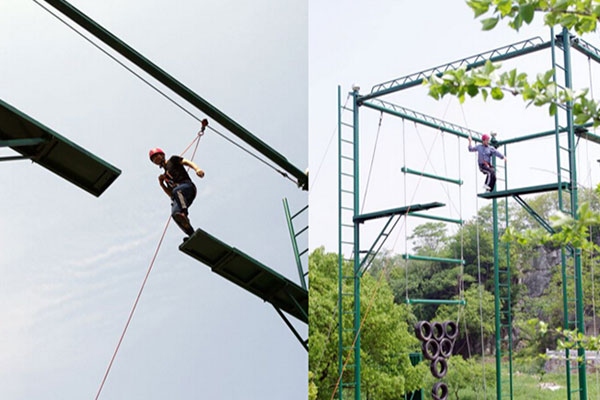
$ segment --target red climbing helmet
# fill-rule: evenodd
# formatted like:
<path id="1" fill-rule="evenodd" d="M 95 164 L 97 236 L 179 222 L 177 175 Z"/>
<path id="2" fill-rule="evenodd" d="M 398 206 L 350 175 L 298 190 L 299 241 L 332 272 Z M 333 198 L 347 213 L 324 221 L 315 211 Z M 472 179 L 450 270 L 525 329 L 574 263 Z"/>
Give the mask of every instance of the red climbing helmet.
<path id="1" fill-rule="evenodd" d="M 165 154 L 163 150 L 159 148 L 154 148 L 149 151 L 149 157 L 151 161 L 153 157 L 153 156 L 157 154 L 162 154 L 164 156 Z"/>
<path id="2" fill-rule="evenodd" d="M 490 140 L 490 136 L 486 134 L 485 134 L 483 135 L 482 136 L 482 141 L 486 141 Z"/>

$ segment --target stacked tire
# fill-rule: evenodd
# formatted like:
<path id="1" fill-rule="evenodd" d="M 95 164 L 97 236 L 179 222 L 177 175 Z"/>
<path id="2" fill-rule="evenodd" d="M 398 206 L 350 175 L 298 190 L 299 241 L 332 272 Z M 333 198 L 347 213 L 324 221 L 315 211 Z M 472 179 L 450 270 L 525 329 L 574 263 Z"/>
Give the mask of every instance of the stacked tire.
<path id="1" fill-rule="evenodd" d="M 415 325 L 415 330 L 417 338 L 422 342 L 422 349 L 423 357 L 431 361 L 430 369 L 433 376 L 438 379 L 442 379 L 447 374 L 448 368 L 448 360 L 452 354 L 455 341 L 458 336 L 458 327 L 455 321 L 436 322 L 420 321 Z M 432 395 L 434 400 L 447 400 L 448 396 L 448 387 L 446 383 L 439 381 L 432 386 Z"/>

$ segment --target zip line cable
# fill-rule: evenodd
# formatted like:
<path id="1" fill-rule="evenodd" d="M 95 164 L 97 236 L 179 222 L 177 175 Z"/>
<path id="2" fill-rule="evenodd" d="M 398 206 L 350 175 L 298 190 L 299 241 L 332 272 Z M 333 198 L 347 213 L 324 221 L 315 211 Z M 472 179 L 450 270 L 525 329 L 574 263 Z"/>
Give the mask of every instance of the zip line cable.
<path id="1" fill-rule="evenodd" d="M 380 115 L 377 132 L 370 164 L 368 174 L 365 190 L 365 193 L 363 197 L 363 200 L 361 208 L 361 214 L 363 213 L 366 201 L 366 197 L 368 192 L 369 182 L 370 184 L 371 175 L 374 163 L 377 146 L 381 129 L 382 122 L 383 116 L 383 112 L 381 112 Z"/>
<path id="2" fill-rule="evenodd" d="M 121 66 L 150 87 L 166 99 L 198 122 L 202 122 L 202 119 L 195 115 L 155 85 L 142 76 L 130 67 L 75 28 L 64 19 L 56 13 L 42 4 L 37 0 L 31 0 L 85 40 Z M 284 171 L 278 168 L 244 147 L 237 143 L 221 132 L 209 126 L 209 129 L 229 142 L 253 157 L 286 178 L 298 185 L 298 181 L 293 179 Z"/>

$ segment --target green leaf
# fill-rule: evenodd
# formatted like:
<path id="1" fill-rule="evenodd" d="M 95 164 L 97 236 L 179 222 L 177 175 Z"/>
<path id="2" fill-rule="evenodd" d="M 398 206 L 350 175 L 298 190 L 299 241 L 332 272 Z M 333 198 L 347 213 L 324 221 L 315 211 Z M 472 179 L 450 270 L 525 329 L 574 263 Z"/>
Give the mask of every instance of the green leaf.
<path id="1" fill-rule="evenodd" d="M 481 91 L 484 101 L 486 101 L 488 96 L 488 91 L 485 89 L 481 89 Z"/>
<path id="2" fill-rule="evenodd" d="M 510 14 L 512 10 L 512 1 L 510 0 L 502 0 L 498 3 L 497 8 L 497 10 L 501 12 L 502 17 L 504 17 Z"/>
<path id="3" fill-rule="evenodd" d="M 494 87 L 491 91 L 491 95 L 493 99 L 497 100 L 501 100 L 504 96 L 504 94 L 500 88 L 498 87 Z"/>
<path id="4" fill-rule="evenodd" d="M 497 24 L 499 20 L 498 16 L 494 18 L 488 18 L 481 21 L 482 23 L 482 29 L 486 31 L 489 30 L 493 29 Z"/>
<path id="5" fill-rule="evenodd" d="M 526 5 L 521 5 L 520 8 L 519 13 L 525 23 L 530 24 L 533 19 L 535 10 L 533 4 L 524 4 Z"/>
<path id="6" fill-rule="evenodd" d="M 549 115 L 552 116 L 556 115 L 557 109 L 557 104 L 555 103 L 551 103 L 549 109 Z"/>

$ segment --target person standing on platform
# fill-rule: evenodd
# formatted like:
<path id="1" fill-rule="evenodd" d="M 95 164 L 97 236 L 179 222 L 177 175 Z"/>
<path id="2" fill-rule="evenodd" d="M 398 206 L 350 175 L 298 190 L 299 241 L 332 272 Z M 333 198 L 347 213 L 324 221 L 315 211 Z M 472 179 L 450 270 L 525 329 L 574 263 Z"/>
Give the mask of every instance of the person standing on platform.
<path id="1" fill-rule="evenodd" d="M 469 140 L 468 148 L 469 152 L 478 152 L 478 165 L 480 170 L 486 177 L 484 188 L 486 192 L 490 192 L 494 190 L 496 179 L 495 170 L 492 164 L 492 156 L 495 155 L 502 159 L 506 162 L 506 157 L 495 148 L 489 145 L 490 140 L 490 136 L 485 133 L 482 137 L 482 144 L 472 145 L 472 139 L 469 135 L 468 142 Z"/>

